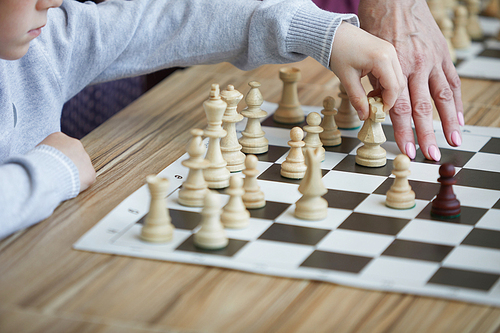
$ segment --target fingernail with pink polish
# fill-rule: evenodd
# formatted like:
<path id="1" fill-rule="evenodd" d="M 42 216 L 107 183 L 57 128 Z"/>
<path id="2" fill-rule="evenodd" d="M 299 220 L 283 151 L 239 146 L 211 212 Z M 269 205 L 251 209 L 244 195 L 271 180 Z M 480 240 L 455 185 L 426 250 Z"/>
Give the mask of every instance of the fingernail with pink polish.
<path id="1" fill-rule="evenodd" d="M 408 142 L 405 147 L 405 151 L 407 156 L 411 159 L 414 159 L 416 156 L 416 151 L 414 143 Z"/>
<path id="2" fill-rule="evenodd" d="M 439 161 L 441 157 L 441 155 L 438 148 L 434 145 L 433 145 L 431 146 L 430 146 L 428 151 L 429 153 L 429 154 L 434 161 Z"/>
<path id="3" fill-rule="evenodd" d="M 462 141 L 459 133 L 457 132 L 459 131 L 454 131 L 451 136 L 451 139 L 454 145 L 456 146 L 460 146 L 462 143 Z"/>
<path id="4" fill-rule="evenodd" d="M 464 126 L 465 125 L 464 120 L 464 116 L 462 112 L 458 112 L 458 121 L 460 126 Z"/>

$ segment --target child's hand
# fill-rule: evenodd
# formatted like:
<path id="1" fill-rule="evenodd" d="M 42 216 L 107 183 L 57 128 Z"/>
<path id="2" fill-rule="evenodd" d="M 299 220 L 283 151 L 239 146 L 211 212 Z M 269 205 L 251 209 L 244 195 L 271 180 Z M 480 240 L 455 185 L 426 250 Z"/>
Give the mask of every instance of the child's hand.
<path id="1" fill-rule="evenodd" d="M 39 145 L 43 144 L 51 146 L 57 149 L 71 159 L 76 166 L 79 172 L 80 184 L 80 192 L 86 189 L 96 180 L 96 174 L 90 159 L 82 144 L 79 140 L 72 138 L 60 132 L 49 134 Z"/>
<path id="2" fill-rule="evenodd" d="M 384 111 L 387 113 L 394 105 L 396 101 L 404 89 L 406 83 L 394 46 L 388 42 L 372 35 L 353 25 L 344 22 L 338 27 L 333 44 L 330 63 L 330 68 L 339 78 L 345 88 L 353 107 L 357 110 L 361 120 L 365 120 L 368 116 L 369 110 L 366 93 L 361 83 L 360 79 L 364 76 L 370 73 L 378 80 L 378 85 L 381 89 L 377 93 L 381 93 L 384 104 Z"/>

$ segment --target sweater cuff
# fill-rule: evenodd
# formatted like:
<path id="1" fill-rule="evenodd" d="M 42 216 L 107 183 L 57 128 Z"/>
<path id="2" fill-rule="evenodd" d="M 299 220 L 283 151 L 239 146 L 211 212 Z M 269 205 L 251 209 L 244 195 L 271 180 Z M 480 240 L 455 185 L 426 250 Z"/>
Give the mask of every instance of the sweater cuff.
<path id="1" fill-rule="evenodd" d="M 345 21 L 359 27 L 359 22 L 358 17 L 354 14 L 338 14 L 325 11 L 317 7 L 307 6 L 304 5 L 298 9 L 292 20 L 288 34 L 286 46 L 288 51 L 302 54 L 313 57 L 324 66 L 330 70 L 330 59 L 333 42 L 336 31 L 340 24 Z"/>
<path id="2" fill-rule="evenodd" d="M 54 147 L 46 145 L 39 145 L 25 155 L 36 167 L 39 177 L 41 177 L 46 185 L 50 184 L 52 189 L 61 195 L 61 200 L 64 201 L 76 197 L 80 190 L 80 186 L 79 173 L 77 168 L 70 158 Z"/>

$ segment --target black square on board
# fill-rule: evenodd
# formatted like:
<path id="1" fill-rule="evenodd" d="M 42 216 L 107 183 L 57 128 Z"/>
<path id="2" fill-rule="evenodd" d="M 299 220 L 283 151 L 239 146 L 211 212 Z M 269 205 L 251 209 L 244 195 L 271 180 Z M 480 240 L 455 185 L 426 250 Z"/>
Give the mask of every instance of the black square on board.
<path id="1" fill-rule="evenodd" d="M 412 180 L 409 180 L 409 183 L 412 189 L 415 193 L 416 199 L 425 200 L 431 200 L 439 192 L 440 184 L 436 183 L 432 183 Z M 372 193 L 377 194 L 385 195 L 390 188 L 394 182 L 394 178 L 388 178 Z"/>
<path id="2" fill-rule="evenodd" d="M 462 244 L 467 245 L 471 245 L 481 247 L 500 249 L 500 231 L 494 230 L 475 228 L 468 235 L 462 242 Z"/>
<path id="3" fill-rule="evenodd" d="M 476 154 L 473 152 L 463 151 L 444 148 L 440 148 L 441 156 L 441 160 L 437 161 L 427 160 L 424 156 L 420 148 L 417 150 L 415 159 L 412 161 L 430 164 L 440 165 L 444 163 L 450 163 L 456 167 L 462 167 Z M 436 174 L 436 179 L 439 178 L 439 174 Z"/>
<path id="4" fill-rule="evenodd" d="M 314 251 L 301 265 L 301 267 L 308 267 L 338 271 L 348 272 L 355 273 L 359 273 L 373 258 L 352 255 L 320 251 Z"/>
<path id="5" fill-rule="evenodd" d="M 500 275 L 495 274 L 478 272 L 442 267 L 440 267 L 428 282 L 430 284 L 436 284 L 443 285 L 487 291 L 491 289 L 492 287 L 500 277 Z"/>
<path id="6" fill-rule="evenodd" d="M 188 230 L 192 230 L 196 228 L 199 224 L 201 220 L 201 214 L 195 212 L 178 210 L 174 209 L 169 209 L 171 221 L 175 228 L 179 229 Z M 143 224 L 147 214 L 141 218 L 137 223 Z"/>
<path id="7" fill-rule="evenodd" d="M 395 235 L 399 233 L 410 220 L 406 219 L 366 214 L 358 213 L 354 212 L 337 228 L 341 229 L 345 229 L 382 234 L 391 235 Z"/>
<path id="8" fill-rule="evenodd" d="M 499 199 L 492 208 L 499 209 L 500 209 L 500 199 Z"/>
<path id="9" fill-rule="evenodd" d="M 384 133 L 386 137 L 386 140 L 391 142 L 395 142 L 394 130 L 393 125 L 383 124 L 382 126 Z M 414 128 L 412 128 L 413 133 L 415 142 L 417 142 L 417 138 L 416 133 Z"/>
<path id="10" fill-rule="evenodd" d="M 475 225 L 482 217 L 488 210 L 480 208 L 465 206 L 461 206 L 461 212 L 460 216 L 453 218 L 449 218 L 433 216 L 431 214 L 432 202 L 430 202 L 420 213 L 416 218 L 437 221 L 452 223 L 471 225 Z"/>
<path id="11" fill-rule="evenodd" d="M 442 245 L 425 243 L 419 242 L 396 239 L 381 255 L 389 256 L 406 258 L 420 260 L 430 261 L 437 262 L 441 262 L 449 253 L 454 247 Z"/>
<path id="12" fill-rule="evenodd" d="M 456 185 L 460 185 L 494 190 L 500 190 L 500 173 L 496 172 L 484 171 L 480 170 L 468 169 L 462 169 L 454 176 L 457 181 Z"/>
<path id="13" fill-rule="evenodd" d="M 277 241 L 291 243 L 307 245 L 315 245 L 322 239 L 330 232 L 329 230 L 290 225 L 278 223 L 274 223 L 258 238 L 261 239 Z"/>
<path id="14" fill-rule="evenodd" d="M 181 244 L 176 248 L 176 251 L 183 251 L 201 253 L 228 257 L 232 257 L 236 253 L 245 245 L 249 242 L 247 241 L 240 240 L 234 239 L 229 239 L 229 243 L 225 248 L 217 250 L 208 250 L 199 248 L 195 246 L 194 241 L 194 235 L 192 235 L 188 238 Z"/>
<path id="15" fill-rule="evenodd" d="M 498 58 L 496 59 L 500 58 L 500 50 L 498 49 L 486 49 L 482 51 L 478 56 L 483 57 Z"/>
<path id="16" fill-rule="evenodd" d="M 350 210 L 354 210 L 360 203 L 366 199 L 370 195 L 365 193 L 351 192 L 339 190 L 328 189 L 328 192 L 322 197 L 328 201 L 328 207 L 333 208 L 345 209 Z"/>
<path id="17" fill-rule="evenodd" d="M 258 154 L 254 156 L 257 156 L 259 161 L 268 162 L 274 162 L 284 155 L 289 149 L 289 147 L 288 147 L 269 145 L 269 147 L 268 152 L 267 152 L 263 154 Z"/>
<path id="18" fill-rule="evenodd" d="M 287 209 L 289 208 L 291 204 L 287 203 L 268 201 L 266 201 L 266 205 L 262 208 L 256 209 L 248 209 L 251 217 L 270 220 L 274 220 L 280 215 Z"/>
<path id="19" fill-rule="evenodd" d="M 287 124 L 281 123 L 274 121 L 273 116 L 274 113 L 269 116 L 263 121 L 261 122 L 261 126 L 275 127 L 279 128 L 283 128 L 292 129 L 292 128 L 297 126 L 302 128 L 307 124 L 304 116 L 304 121 L 303 121 L 299 123 L 291 124 Z"/>
<path id="20" fill-rule="evenodd" d="M 498 154 L 500 154 L 500 138 L 490 138 L 490 140 L 481 148 L 480 152 Z"/>
<path id="21" fill-rule="evenodd" d="M 360 140 L 356 138 L 346 137 L 342 137 L 342 141 L 340 145 L 336 146 L 324 146 L 324 150 L 331 152 L 343 153 L 347 154 L 349 153 L 360 144 Z"/>
<path id="22" fill-rule="evenodd" d="M 392 169 L 392 162 L 388 161 L 387 165 L 380 167 L 366 167 L 356 164 L 355 159 L 355 155 L 348 155 L 332 169 L 340 172 L 341 171 L 373 175 L 387 176 L 391 175 Z"/>
<path id="23" fill-rule="evenodd" d="M 295 184 L 299 184 L 303 180 L 301 179 L 291 179 L 283 177 L 280 173 L 281 171 L 281 164 L 273 164 L 267 169 L 258 176 L 259 181 L 260 180 L 264 180 L 277 182 L 281 182 Z M 322 173 L 323 177 L 327 172 L 328 174 L 328 170 L 321 169 Z"/>

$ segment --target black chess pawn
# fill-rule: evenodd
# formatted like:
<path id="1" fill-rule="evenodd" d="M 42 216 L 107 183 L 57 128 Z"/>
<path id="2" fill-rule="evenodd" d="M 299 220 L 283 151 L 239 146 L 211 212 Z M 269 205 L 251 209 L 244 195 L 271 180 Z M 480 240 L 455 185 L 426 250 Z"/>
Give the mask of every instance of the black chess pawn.
<path id="1" fill-rule="evenodd" d="M 461 212 L 461 208 L 460 203 L 457 199 L 453 191 L 453 187 L 452 186 L 456 183 L 456 179 L 454 178 L 455 170 L 454 166 L 449 163 L 444 163 L 439 169 L 440 178 L 438 180 L 441 184 L 439 192 L 436 197 L 432 202 L 431 215 L 433 216 L 445 218 L 454 218 L 459 216 Z"/>

